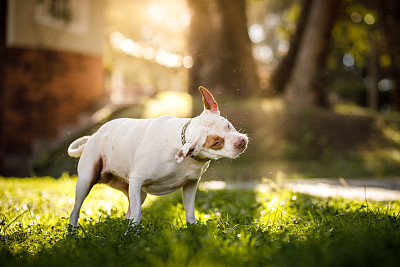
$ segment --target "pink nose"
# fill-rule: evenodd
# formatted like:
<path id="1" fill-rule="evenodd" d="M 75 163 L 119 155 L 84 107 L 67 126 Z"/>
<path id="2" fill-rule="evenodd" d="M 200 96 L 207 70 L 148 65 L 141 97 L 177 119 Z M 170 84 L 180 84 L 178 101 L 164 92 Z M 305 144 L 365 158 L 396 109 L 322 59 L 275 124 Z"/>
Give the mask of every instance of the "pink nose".
<path id="1" fill-rule="evenodd" d="M 239 137 L 234 144 L 234 145 L 237 149 L 242 150 L 247 146 L 247 143 L 244 137 Z"/>

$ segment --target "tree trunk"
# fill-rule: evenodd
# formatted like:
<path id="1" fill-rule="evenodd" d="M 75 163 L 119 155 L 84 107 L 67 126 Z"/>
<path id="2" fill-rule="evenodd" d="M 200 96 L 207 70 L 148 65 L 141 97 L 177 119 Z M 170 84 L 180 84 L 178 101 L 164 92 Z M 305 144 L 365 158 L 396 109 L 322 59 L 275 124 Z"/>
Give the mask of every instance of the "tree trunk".
<path id="1" fill-rule="evenodd" d="M 302 40 L 303 35 L 307 19 L 308 19 L 312 2 L 312 0 L 302 0 L 302 10 L 299 18 L 297 22 L 296 31 L 290 38 L 290 47 L 287 55 L 283 58 L 279 64 L 275 69 L 271 75 L 269 82 L 269 91 L 272 92 L 276 91 L 279 92 L 283 92 L 284 89 L 289 80 L 288 77 L 291 77 L 293 68 L 296 58 L 298 54 L 299 47 Z"/>
<path id="2" fill-rule="evenodd" d="M 400 24 L 400 17 L 397 15 L 400 14 L 400 1 L 395 1 L 382 0 L 378 2 L 378 11 L 380 17 L 378 21 L 380 29 L 383 34 L 384 46 L 384 52 L 390 55 L 392 61 L 390 65 L 387 70 L 389 77 L 394 81 L 394 87 L 391 92 L 390 96 L 391 100 L 391 108 L 396 111 L 400 111 L 400 64 L 396 64 L 395 60 L 400 60 L 400 36 L 398 33 L 398 28 Z"/>
<path id="3" fill-rule="evenodd" d="M 4 83 L 5 67 L 5 63 L 6 41 L 6 27 L 7 9 L 8 1 L 1 1 L 0 6 L 0 173 L 2 173 L 3 163 L 4 158 L 5 154 L 6 138 L 4 120 L 4 112 L 5 108 L 4 108 L 6 104 L 4 100 L 4 94 L 5 88 Z"/>
<path id="4" fill-rule="evenodd" d="M 367 103 L 368 107 L 374 110 L 377 110 L 378 106 L 378 54 L 376 41 L 371 38 L 369 41 L 370 51 L 368 66 L 368 74 L 367 95 Z"/>
<path id="5" fill-rule="evenodd" d="M 218 95 L 218 93 L 235 96 L 248 96 L 258 94 L 259 92 L 257 71 L 255 62 L 251 52 L 251 44 L 248 34 L 244 0 L 187 0 L 192 13 L 189 36 L 189 51 L 195 63 L 189 72 L 190 81 L 189 86 L 190 92 L 197 92 L 197 88 L 201 85 L 211 88 Z"/>
<path id="6" fill-rule="evenodd" d="M 287 102 L 295 106 L 304 107 L 312 105 L 319 106 L 327 106 L 327 99 L 325 89 L 326 69 L 325 71 L 326 61 L 330 50 L 331 32 L 338 13 L 338 8 L 341 0 L 314 0 L 311 7 L 310 16 L 307 22 L 303 37 L 295 63 L 292 76 L 285 89 L 285 98 Z"/>

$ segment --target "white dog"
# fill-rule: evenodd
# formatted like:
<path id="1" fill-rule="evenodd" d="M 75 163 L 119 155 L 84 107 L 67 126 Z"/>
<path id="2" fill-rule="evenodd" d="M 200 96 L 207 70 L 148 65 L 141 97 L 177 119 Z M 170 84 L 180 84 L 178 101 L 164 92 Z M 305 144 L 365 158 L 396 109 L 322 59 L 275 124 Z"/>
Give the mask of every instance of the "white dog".
<path id="1" fill-rule="evenodd" d="M 141 221 L 141 205 L 145 200 L 147 193 L 155 195 L 162 195 L 170 193 L 182 187 L 183 201 L 187 224 L 195 224 L 194 205 L 197 186 L 201 176 L 208 168 L 210 160 L 216 160 L 222 157 L 236 158 L 246 149 L 248 142 L 248 137 L 244 134 L 237 132 L 230 122 L 221 116 L 216 103 L 211 93 L 204 87 L 199 88 L 202 95 L 204 104 L 204 110 L 201 115 L 192 119 L 169 116 L 163 116 L 156 119 L 116 119 L 104 124 L 93 136 L 84 136 L 74 141 L 68 148 L 68 154 L 72 157 L 81 157 L 78 164 L 78 177 L 76 188 L 75 204 L 69 219 L 69 223 L 76 228 L 82 203 L 93 186 L 98 183 L 105 183 L 114 188 L 120 190 L 128 197 L 129 205 L 126 218 L 137 224 Z"/>

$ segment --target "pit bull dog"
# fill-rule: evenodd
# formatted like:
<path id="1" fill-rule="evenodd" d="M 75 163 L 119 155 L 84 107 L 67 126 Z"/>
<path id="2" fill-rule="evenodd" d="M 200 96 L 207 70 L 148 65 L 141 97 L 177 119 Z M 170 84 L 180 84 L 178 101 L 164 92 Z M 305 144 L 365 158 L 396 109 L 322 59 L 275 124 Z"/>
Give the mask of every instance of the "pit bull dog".
<path id="1" fill-rule="evenodd" d="M 140 223 L 141 215 L 141 205 L 148 194 L 159 195 L 168 194 L 182 187 L 183 201 L 187 223 L 192 224 L 196 223 L 194 211 L 195 196 L 199 180 L 208 167 L 211 160 L 216 160 L 223 157 L 234 159 L 244 152 L 248 144 L 248 137 L 244 134 L 238 132 L 227 119 L 221 117 L 218 106 L 211 93 L 205 88 L 200 86 L 199 91 L 201 92 L 205 110 L 198 116 L 194 118 L 179 118 L 172 116 L 164 116 L 154 119 L 133 119 L 125 118 L 113 120 L 104 124 L 97 132 L 90 136 L 84 136 L 72 142 L 68 149 L 68 154 L 72 157 L 80 157 L 77 168 L 78 174 L 75 196 L 75 203 L 69 219 L 69 224 L 76 229 L 81 206 L 93 186 L 98 183 L 104 183 L 123 192 L 128 197 L 129 207 L 125 217 L 135 224 Z"/>

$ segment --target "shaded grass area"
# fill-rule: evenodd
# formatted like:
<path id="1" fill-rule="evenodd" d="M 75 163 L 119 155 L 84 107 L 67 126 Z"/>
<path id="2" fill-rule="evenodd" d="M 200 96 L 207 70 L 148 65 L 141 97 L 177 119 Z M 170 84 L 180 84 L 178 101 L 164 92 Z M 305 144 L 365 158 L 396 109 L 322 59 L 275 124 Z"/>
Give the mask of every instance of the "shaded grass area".
<path id="1" fill-rule="evenodd" d="M 160 197 L 149 197 L 144 204 L 142 224 L 135 229 L 130 229 L 124 217 L 127 202 L 123 194 L 105 186 L 96 186 L 83 205 L 78 235 L 66 236 L 68 214 L 73 206 L 75 179 L 66 177 L 56 180 L 51 178 L 39 179 L 0 179 L 0 266 L 123 266 L 281 266 L 398 266 L 400 262 L 400 202 L 383 202 L 377 203 L 336 199 L 325 199 L 284 191 L 275 186 L 269 191 L 245 190 L 219 190 L 199 191 L 196 200 L 196 214 L 199 224 L 186 227 L 180 192 Z"/>

